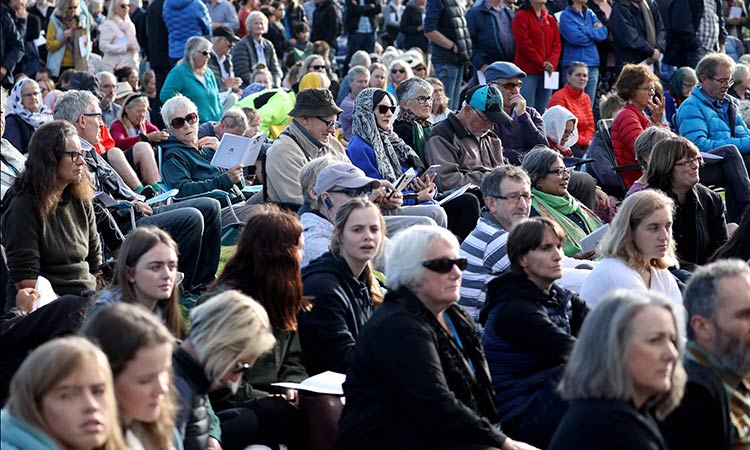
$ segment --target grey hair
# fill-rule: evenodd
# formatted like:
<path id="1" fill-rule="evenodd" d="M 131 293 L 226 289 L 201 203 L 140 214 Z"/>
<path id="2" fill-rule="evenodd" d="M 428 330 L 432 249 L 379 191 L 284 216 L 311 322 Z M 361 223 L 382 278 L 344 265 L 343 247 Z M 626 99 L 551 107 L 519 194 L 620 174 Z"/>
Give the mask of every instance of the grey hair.
<path id="1" fill-rule="evenodd" d="M 177 94 L 168 100 L 162 105 L 161 114 L 163 122 L 168 126 L 171 119 L 177 110 L 183 109 L 189 111 L 195 111 L 197 115 L 197 106 L 188 98 L 181 94 Z"/>
<path id="2" fill-rule="evenodd" d="M 457 247 L 460 245 L 454 235 L 446 229 L 435 225 L 415 225 L 397 234 L 391 242 L 386 257 L 385 270 L 388 288 L 392 290 L 396 290 L 402 287 L 408 287 L 413 289 L 420 284 L 425 269 L 422 264 L 433 243 L 438 239 Z"/>
<path id="3" fill-rule="evenodd" d="M 715 319 L 716 310 L 719 305 L 718 291 L 718 284 L 721 279 L 734 277 L 742 275 L 750 275 L 750 267 L 738 258 L 717 261 L 697 269 L 690 278 L 683 295 L 683 304 L 687 311 L 688 320 L 693 316 L 698 315 L 710 319 Z M 694 331 L 688 325 L 687 334 L 689 339 L 695 339 Z"/>
<path id="4" fill-rule="evenodd" d="M 521 165 L 528 174 L 530 178 L 532 186 L 536 186 L 538 182 L 547 176 L 550 167 L 558 160 L 562 160 L 562 156 L 557 152 L 542 145 L 537 145 L 523 157 L 522 163 Z"/>
<path id="5" fill-rule="evenodd" d="M 54 9 L 54 15 L 61 17 L 64 17 L 68 7 L 69 7 L 73 0 L 60 0 L 55 2 Z M 81 10 L 80 2 L 78 8 L 76 8 L 74 15 L 79 17 L 82 13 L 82 8 Z"/>
<path id="6" fill-rule="evenodd" d="M 81 115 L 86 112 L 90 105 L 94 104 L 98 104 L 98 99 L 90 91 L 80 90 L 72 90 L 66 92 L 56 105 L 54 115 L 54 119 L 59 120 L 64 120 L 73 124 L 77 122 Z"/>
<path id="7" fill-rule="evenodd" d="M 718 67 L 722 66 L 730 68 L 730 72 L 734 72 L 735 64 L 731 57 L 725 54 L 715 53 L 710 53 L 702 58 L 698 63 L 695 69 L 696 75 L 699 81 L 701 76 L 713 77 L 716 73 Z"/>
<path id="8" fill-rule="evenodd" d="M 732 75 L 732 79 L 735 84 L 742 82 L 742 79 L 745 74 L 746 73 L 750 72 L 750 66 L 745 63 L 740 63 L 736 65 Z"/>
<path id="9" fill-rule="evenodd" d="M 530 185 L 531 181 L 527 173 L 520 167 L 512 165 L 503 165 L 495 168 L 484 176 L 481 186 L 481 190 L 483 197 L 496 197 L 503 194 L 500 191 L 500 185 L 504 179 L 508 178 L 520 182 L 524 181 Z"/>
<path id="10" fill-rule="evenodd" d="M 399 102 L 404 101 L 408 101 L 414 98 L 420 90 L 426 90 L 431 96 L 434 90 L 433 86 L 427 81 L 418 77 L 414 77 L 403 81 L 396 89 L 396 95 Z"/>
<path id="11" fill-rule="evenodd" d="M 566 73 L 568 76 L 572 75 L 575 71 L 576 69 L 581 68 L 585 68 L 588 70 L 589 66 L 585 63 L 580 61 L 573 61 L 568 67 Z"/>
<path id="12" fill-rule="evenodd" d="M 350 85 L 352 83 L 355 77 L 366 74 L 369 79 L 370 73 L 366 66 L 354 66 L 349 69 L 349 70 L 347 74 L 349 81 Z"/>
<path id="13" fill-rule="evenodd" d="M 319 209 L 318 198 L 311 192 L 321 171 L 330 165 L 338 163 L 349 162 L 337 153 L 332 153 L 311 160 L 302 167 L 299 173 L 299 179 L 302 191 L 304 201 L 314 210 Z"/>
<path id="14" fill-rule="evenodd" d="M 193 308 L 190 313 L 191 329 L 186 340 L 192 344 L 199 362 L 203 367 L 204 373 L 211 382 L 218 382 L 237 362 L 262 355 L 272 348 L 275 342 L 268 316 L 263 307 L 250 297 L 235 290 L 228 290 Z"/>
<path id="15" fill-rule="evenodd" d="M 128 111 L 132 108 L 138 105 L 144 105 L 148 108 L 150 105 L 148 98 L 145 94 L 141 93 L 130 93 L 126 98 L 123 104 L 124 106 L 118 111 L 117 118 L 121 120 L 128 117 L 126 110 Z M 135 98 L 130 99 L 131 96 Z"/>
<path id="16" fill-rule="evenodd" d="M 366 51 L 362 50 L 357 50 L 352 56 L 350 62 L 350 67 L 361 66 L 366 68 L 370 66 L 371 62 L 370 56 Z"/>
<path id="17" fill-rule="evenodd" d="M 238 109 L 230 109 L 225 111 L 220 120 L 223 125 L 228 128 L 238 128 L 242 129 L 243 133 L 246 131 L 249 126 L 247 116 L 242 110 Z"/>
<path id="18" fill-rule="evenodd" d="M 95 76 L 98 83 L 101 84 L 104 77 L 110 77 L 116 84 L 117 80 L 116 77 L 112 72 L 106 71 L 99 71 Z"/>
<path id="19" fill-rule="evenodd" d="M 245 25 L 248 32 L 250 35 L 249 31 L 251 28 L 250 24 L 254 21 L 254 19 L 259 17 L 262 18 L 266 25 L 267 28 L 268 26 L 268 17 L 260 11 L 252 11 L 248 16 L 245 21 Z"/>
<path id="20" fill-rule="evenodd" d="M 184 56 L 184 62 L 186 62 L 192 70 L 195 70 L 193 59 L 193 55 L 199 51 L 202 47 L 206 46 L 212 47 L 212 43 L 207 39 L 200 36 L 194 36 L 189 38 L 185 45 Z"/>
<path id="21" fill-rule="evenodd" d="M 563 398 L 568 400 L 591 399 L 613 399 L 632 401 L 634 394 L 634 383 L 627 369 L 627 356 L 633 331 L 633 318 L 649 305 L 661 307 L 669 311 L 675 326 L 675 334 L 673 343 L 678 352 L 671 378 L 671 386 L 669 391 L 657 396 L 654 403 L 657 417 L 661 419 L 677 406 L 682 398 L 687 377 L 682 362 L 683 355 L 681 328 L 677 322 L 677 309 L 681 307 L 671 302 L 661 294 L 649 291 L 645 292 L 630 290 L 616 290 L 608 294 L 600 304 L 589 313 L 584 322 L 563 373 L 559 388 Z"/>
<path id="22" fill-rule="evenodd" d="M 665 128 L 656 126 L 652 126 L 647 128 L 636 138 L 634 146 L 638 163 L 645 169 L 647 166 L 647 162 L 645 158 L 649 157 L 655 145 L 665 139 L 676 136 L 672 132 Z"/>

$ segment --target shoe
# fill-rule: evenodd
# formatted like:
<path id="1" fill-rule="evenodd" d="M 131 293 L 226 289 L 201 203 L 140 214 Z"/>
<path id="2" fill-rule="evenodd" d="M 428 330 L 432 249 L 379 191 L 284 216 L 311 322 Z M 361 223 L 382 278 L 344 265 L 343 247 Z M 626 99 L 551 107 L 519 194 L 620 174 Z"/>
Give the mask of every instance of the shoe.
<path id="1" fill-rule="evenodd" d="M 146 200 L 153 198 L 156 194 L 152 186 L 148 185 L 147 184 L 139 193 L 139 194 L 144 196 Z"/>

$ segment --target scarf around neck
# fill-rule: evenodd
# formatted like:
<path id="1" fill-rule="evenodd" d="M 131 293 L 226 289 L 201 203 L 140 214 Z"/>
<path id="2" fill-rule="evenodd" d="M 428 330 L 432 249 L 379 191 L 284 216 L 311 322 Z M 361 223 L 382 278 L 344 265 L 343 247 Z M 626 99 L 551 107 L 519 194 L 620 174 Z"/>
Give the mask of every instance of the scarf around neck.
<path id="1" fill-rule="evenodd" d="M 403 108 L 399 108 L 399 113 L 396 120 L 403 121 L 412 124 L 416 122 L 424 128 L 431 128 L 432 124 L 429 119 L 423 119 L 416 116 L 412 111 L 402 107 Z"/>
<path id="2" fill-rule="evenodd" d="M 602 223 L 598 217 L 590 210 L 581 204 L 569 193 L 564 196 L 559 196 L 543 192 L 535 188 L 532 188 L 533 195 L 532 206 L 541 216 L 545 216 L 557 222 L 563 229 L 565 233 L 564 243 L 563 241 L 564 252 L 566 256 L 571 256 L 582 251 L 580 243 L 581 239 L 591 232 L 600 227 Z M 568 217 L 566 217 L 574 214 L 579 217 L 588 229 L 588 231 L 581 228 L 572 220 Z"/>
<path id="3" fill-rule="evenodd" d="M 49 108 L 41 100 L 39 110 L 36 112 L 32 112 L 25 108 L 22 103 L 22 91 L 25 85 L 32 83 L 33 81 L 29 79 L 25 79 L 17 82 L 12 89 L 9 99 L 9 103 L 11 106 L 11 112 L 19 116 L 23 121 L 32 126 L 35 130 L 46 123 L 52 121 L 53 117 Z"/>

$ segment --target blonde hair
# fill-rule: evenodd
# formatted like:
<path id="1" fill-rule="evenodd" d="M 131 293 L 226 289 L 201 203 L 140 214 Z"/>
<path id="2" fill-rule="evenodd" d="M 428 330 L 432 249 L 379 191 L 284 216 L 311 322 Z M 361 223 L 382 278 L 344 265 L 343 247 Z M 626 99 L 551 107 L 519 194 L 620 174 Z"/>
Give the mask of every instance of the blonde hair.
<path id="1" fill-rule="evenodd" d="M 618 212 L 610 224 L 609 228 L 599 245 L 599 252 L 604 257 L 613 257 L 619 259 L 631 268 L 638 269 L 649 267 L 664 269 L 679 264 L 675 255 L 675 241 L 670 236 L 668 248 L 664 257 L 645 261 L 642 254 L 636 247 L 633 236 L 636 228 L 650 215 L 656 211 L 663 209 L 667 210 L 671 218 L 674 212 L 674 201 L 658 190 L 646 189 L 627 197 L 620 207 Z"/>
<path id="2" fill-rule="evenodd" d="M 60 382 L 75 372 L 86 369 L 91 370 L 92 363 L 101 373 L 104 379 L 104 391 L 103 398 L 108 407 L 108 434 L 106 442 L 96 450 L 119 450 L 127 448 L 119 424 L 112 374 L 107 358 L 101 350 L 85 338 L 79 337 L 65 337 L 46 342 L 31 353 L 16 372 L 10 384 L 10 395 L 6 407 L 11 415 L 40 430 L 61 448 L 66 448 L 51 432 L 50 428 L 39 408 L 44 397 L 51 393 Z"/>
<path id="3" fill-rule="evenodd" d="M 272 348 L 275 342 L 268 316 L 263 307 L 250 297 L 236 290 L 229 290 L 218 295 L 191 310 L 190 316 L 192 327 L 187 339 L 195 350 L 198 361 L 203 365 L 205 374 L 212 382 L 218 381 L 240 360 L 258 357 Z"/>

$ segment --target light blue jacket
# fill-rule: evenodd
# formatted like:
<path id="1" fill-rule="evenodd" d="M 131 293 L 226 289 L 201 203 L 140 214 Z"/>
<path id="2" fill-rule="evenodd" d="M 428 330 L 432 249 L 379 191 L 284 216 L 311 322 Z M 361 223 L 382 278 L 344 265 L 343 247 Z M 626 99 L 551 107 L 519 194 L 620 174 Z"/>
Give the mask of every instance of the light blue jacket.
<path id="1" fill-rule="evenodd" d="M 717 101 L 707 97 L 700 86 L 696 86 L 689 97 L 683 101 L 677 111 L 676 122 L 680 135 L 691 141 L 702 151 L 706 152 L 721 146 L 731 144 L 735 145 L 742 154 L 750 154 L 750 131 L 738 112 L 737 106 L 729 95 L 726 95 L 724 101 L 729 103 L 725 105 L 726 111 L 726 117 L 724 110 Z"/>
<path id="2" fill-rule="evenodd" d="M 0 437 L 0 449 L 5 450 L 60 450 L 56 444 L 39 429 L 30 425 L 23 421 L 12 416 L 7 409 L 3 409 L 0 415 L 0 427 L 2 430 Z"/>
<path id="3" fill-rule="evenodd" d="M 586 7 L 581 14 L 569 6 L 560 15 L 559 29 L 563 42 L 563 50 L 561 62 L 561 67 L 567 67 L 573 62 L 578 61 L 583 62 L 590 67 L 597 67 L 601 64 L 596 44 L 607 38 L 608 32 L 607 27 L 603 25 L 599 28 L 594 28 L 595 23 L 601 23 L 592 10 Z"/>
<path id="4" fill-rule="evenodd" d="M 169 52 L 169 57 L 175 59 L 184 57 L 185 45 L 188 39 L 193 36 L 209 36 L 211 33 L 211 20 L 206 5 L 200 0 L 165 0 L 162 13 L 162 16 L 168 30 Z"/>
<path id="5" fill-rule="evenodd" d="M 161 91 L 160 96 L 161 101 L 165 102 L 179 93 L 187 97 L 197 106 L 200 124 L 211 120 L 217 122 L 221 119 L 223 111 L 219 96 L 219 92 L 215 77 L 212 71 L 208 67 L 205 73 L 205 86 L 197 77 L 193 72 L 187 63 L 183 61 L 173 68 L 168 74 Z"/>

